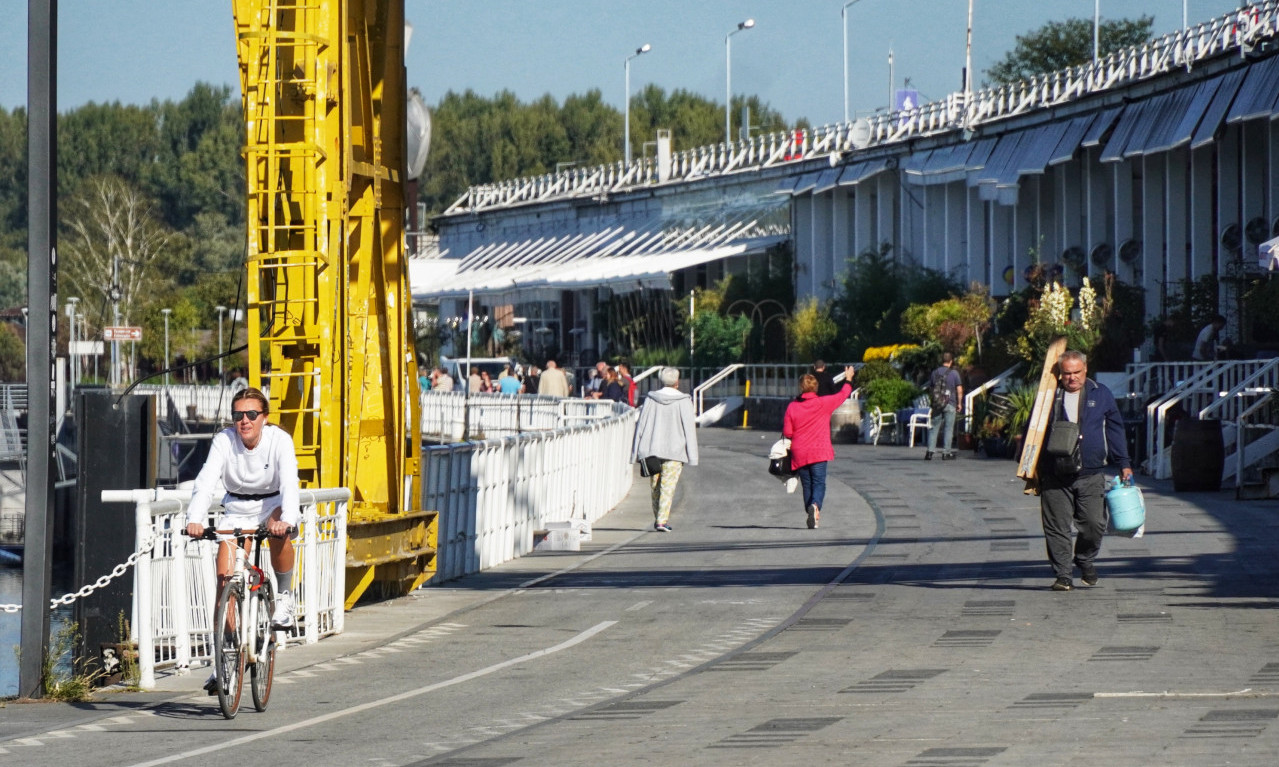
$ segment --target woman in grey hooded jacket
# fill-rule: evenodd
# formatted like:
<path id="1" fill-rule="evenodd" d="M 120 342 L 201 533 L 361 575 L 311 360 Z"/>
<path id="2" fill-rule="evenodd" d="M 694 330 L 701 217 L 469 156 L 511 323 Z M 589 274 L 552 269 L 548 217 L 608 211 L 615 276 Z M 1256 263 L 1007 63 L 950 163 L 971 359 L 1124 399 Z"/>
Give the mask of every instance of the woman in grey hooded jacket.
<path id="1" fill-rule="evenodd" d="M 650 465 L 660 460 L 660 470 L 651 472 L 650 479 L 655 531 L 671 532 L 668 522 L 674 493 L 684 465 L 698 465 L 698 451 L 695 421 L 691 397 L 678 389 L 679 370 L 666 366 L 657 374 L 664 387 L 647 395 L 640 410 L 631 453 L 631 461 L 653 459 Z"/>

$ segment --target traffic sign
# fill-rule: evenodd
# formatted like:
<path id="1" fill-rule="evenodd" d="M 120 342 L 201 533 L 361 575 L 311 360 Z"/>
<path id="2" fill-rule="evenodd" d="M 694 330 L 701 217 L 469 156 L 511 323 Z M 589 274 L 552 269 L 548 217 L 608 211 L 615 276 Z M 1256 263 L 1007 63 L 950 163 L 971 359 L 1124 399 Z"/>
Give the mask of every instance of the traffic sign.
<path id="1" fill-rule="evenodd" d="M 142 328 L 137 326 L 111 326 L 103 328 L 103 338 L 107 341 L 138 341 L 142 340 Z"/>

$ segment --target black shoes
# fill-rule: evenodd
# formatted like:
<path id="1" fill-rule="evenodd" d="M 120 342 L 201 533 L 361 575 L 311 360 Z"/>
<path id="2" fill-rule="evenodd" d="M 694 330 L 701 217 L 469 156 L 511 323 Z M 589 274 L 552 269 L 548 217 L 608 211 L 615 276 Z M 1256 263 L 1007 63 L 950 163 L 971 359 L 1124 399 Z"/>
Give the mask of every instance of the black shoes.
<path id="1" fill-rule="evenodd" d="M 941 458 L 943 461 L 952 460 L 956 460 L 956 454 L 952 452 L 948 453 L 943 453 Z"/>
<path id="2" fill-rule="evenodd" d="M 934 452 L 930 451 L 926 451 L 924 458 L 926 460 L 932 460 L 934 456 Z"/>
<path id="3" fill-rule="evenodd" d="M 654 530 L 658 532 L 672 532 L 672 527 L 665 523 L 654 523 Z"/>
<path id="4" fill-rule="evenodd" d="M 1095 586 L 1098 582 L 1098 574 L 1094 565 L 1080 565 L 1081 573 L 1081 579 L 1086 586 Z"/>
<path id="5" fill-rule="evenodd" d="M 1073 582 L 1071 578 L 1064 576 L 1062 576 L 1057 578 L 1051 587 L 1052 590 L 1057 591 L 1069 591 L 1073 589 Z"/>

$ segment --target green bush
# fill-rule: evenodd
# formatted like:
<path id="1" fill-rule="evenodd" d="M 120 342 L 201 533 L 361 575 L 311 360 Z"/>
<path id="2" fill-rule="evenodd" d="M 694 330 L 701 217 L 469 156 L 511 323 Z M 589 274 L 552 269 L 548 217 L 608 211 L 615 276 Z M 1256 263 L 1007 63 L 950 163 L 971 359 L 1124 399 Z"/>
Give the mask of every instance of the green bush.
<path id="1" fill-rule="evenodd" d="M 864 364 L 857 372 L 854 385 L 861 388 L 865 388 L 875 381 L 883 379 L 890 380 L 902 380 L 901 373 L 889 362 L 882 360 L 875 360 Z"/>
<path id="2" fill-rule="evenodd" d="M 911 383 L 902 379 L 879 378 L 863 386 L 866 396 L 866 408 L 871 409 L 877 407 L 886 412 L 894 412 L 909 406 L 923 391 Z"/>

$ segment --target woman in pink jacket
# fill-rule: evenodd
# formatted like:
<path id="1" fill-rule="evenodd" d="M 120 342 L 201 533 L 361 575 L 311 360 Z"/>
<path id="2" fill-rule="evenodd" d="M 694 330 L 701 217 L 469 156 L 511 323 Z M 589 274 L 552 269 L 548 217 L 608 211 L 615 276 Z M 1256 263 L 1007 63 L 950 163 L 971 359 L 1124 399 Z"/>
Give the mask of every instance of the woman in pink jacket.
<path id="1" fill-rule="evenodd" d="M 846 367 L 844 371 L 844 384 L 837 393 L 821 397 L 817 396 L 818 382 L 815 376 L 807 374 L 800 378 L 800 396 L 788 406 L 784 417 L 783 436 L 791 440 L 792 468 L 796 470 L 803 489 L 803 500 L 809 529 L 817 528 L 826 488 L 826 463 L 834 458 L 830 434 L 830 416 L 852 393 L 851 382 L 855 374 L 854 368 Z"/>

